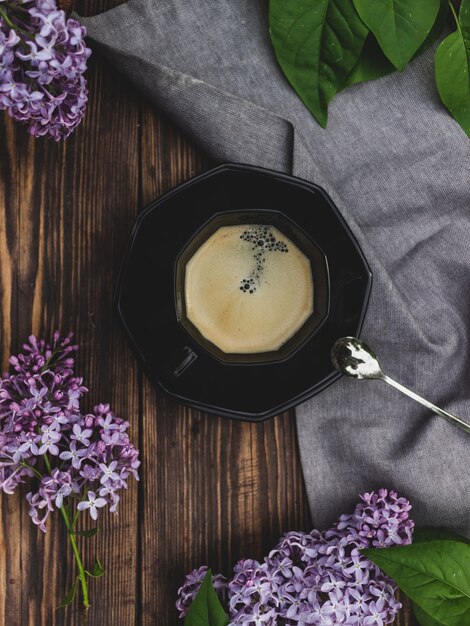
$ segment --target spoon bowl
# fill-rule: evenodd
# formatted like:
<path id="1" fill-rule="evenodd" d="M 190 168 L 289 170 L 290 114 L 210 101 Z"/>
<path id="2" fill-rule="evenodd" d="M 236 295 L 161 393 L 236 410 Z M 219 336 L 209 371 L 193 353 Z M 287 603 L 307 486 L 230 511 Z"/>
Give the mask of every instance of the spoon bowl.
<path id="1" fill-rule="evenodd" d="M 385 375 L 375 354 L 366 343 L 355 337 L 343 337 L 335 342 L 331 351 L 331 359 L 335 368 L 342 373 L 350 377 L 358 379 L 383 379 Z"/>

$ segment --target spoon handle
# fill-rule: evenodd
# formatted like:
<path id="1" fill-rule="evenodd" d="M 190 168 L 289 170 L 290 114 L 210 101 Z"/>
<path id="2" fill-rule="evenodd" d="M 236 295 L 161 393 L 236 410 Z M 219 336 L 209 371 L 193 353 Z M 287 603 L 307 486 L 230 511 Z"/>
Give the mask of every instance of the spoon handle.
<path id="1" fill-rule="evenodd" d="M 386 375 L 384 375 L 382 379 L 383 380 L 403 393 L 429 409 L 440 416 L 444 418 L 448 421 L 457 425 L 469 434 L 470 432 L 470 425 L 459 418 L 441 409 L 404 386 Z"/>

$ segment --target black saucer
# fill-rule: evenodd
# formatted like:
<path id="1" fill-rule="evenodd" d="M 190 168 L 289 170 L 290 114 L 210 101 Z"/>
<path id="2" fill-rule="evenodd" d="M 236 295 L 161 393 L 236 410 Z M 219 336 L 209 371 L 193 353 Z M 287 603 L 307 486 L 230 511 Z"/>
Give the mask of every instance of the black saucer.
<path id="1" fill-rule="evenodd" d="M 148 206 L 137 219 L 120 272 L 115 294 L 115 305 L 134 351 L 144 367 L 149 379 L 159 390 L 172 399 L 192 407 L 234 418 L 259 421 L 292 407 L 319 392 L 339 377 L 330 360 L 330 349 L 337 338 L 348 335 L 358 336 L 363 321 L 371 287 L 371 272 L 355 239 L 331 200 L 321 188 L 310 183 L 275 172 L 243 165 L 222 165 L 179 186 Z M 175 300 L 175 262 L 181 250 L 207 220 L 224 211 L 247 211 L 260 209 L 280 211 L 312 238 L 325 255 L 328 263 L 330 286 L 330 306 L 328 314 L 320 329 L 291 356 L 279 362 L 246 364 L 224 363 L 210 355 L 190 336 L 178 321 Z"/>

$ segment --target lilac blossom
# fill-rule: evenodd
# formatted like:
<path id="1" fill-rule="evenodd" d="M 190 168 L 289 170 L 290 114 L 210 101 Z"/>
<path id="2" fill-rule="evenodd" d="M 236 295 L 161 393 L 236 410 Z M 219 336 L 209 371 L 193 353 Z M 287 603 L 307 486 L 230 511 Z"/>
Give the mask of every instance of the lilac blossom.
<path id="1" fill-rule="evenodd" d="M 97 497 L 95 493 L 91 491 L 87 491 L 87 499 L 82 501 L 78 503 L 77 508 L 80 511 L 88 509 L 92 518 L 92 519 L 96 520 L 98 517 L 98 508 L 106 507 L 107 501 L 103 498 Z"/>
<path id="2" fill-rule="evenodd" d="M 90 51 L 85 44 L 86 30 L 76 20 L 66 17 L 64 11 L 57 9 L 56 0 L 0 0 L 0 110 L 5 110 L 15 120 L 27 124 L 29 132 L 34 136 L 49 136 L 58 141 L 69 136 L 83 118 L 87 102 L 87 88 L 84 76 Z"/>
<path id="3" fill-rule="evenodd" d="M 119 491 L 128 486 L 128 480 L 131 476 L 138 480 L 139 453 L 130 441 L 127 432 L 130 423 L 116 416 L 107 404 L 98 404 L 90 414 L 81 411 L 82 398 L 88 392 L 81 379 L 74 374 L 74 354 L 79 347 L 72 344 L 72 335 L 62 338 L 56 331 L 50 344 L 31 336 L 19 355 L 10 357 L 10 370 L 0 378 L 0 489 L 11 495 L 21 483 L 29 482 L 32 488 L 26 495 L 31 519 L 44 533 L 49 515 L 59 509 L 66 525 L 77 568 L 77 575 L 85 609 L 90 607 L 87 577 L 101 575 L 103 569 L 98 559 L 93 570 L 101 573 L 93 574 L 84 568 L 75 537 L 75 526 L 82 512 L 96 521 L 101 510 L 108 506 L 111 512 L 116 512 L 119 501 Z M 43 24 L 45 34 L 54 26 L 56 17 L 51 17 L 49 22 Z M 40 11 L 51 0 L 39 0 L 37 6 Z M 76 585 L 68 595 L 67 603 L 75 596 Z M 7 44 L 0 31 L 0 49 Z M 5 1 L 0 0 L 0 9 Z"/>
<path id="4" fill-rule="evenodd" d="M 364 494 L 352 514 L 342 515 L 333 527 L 321 533 L 315 529 L 311 533 L 291 532 L 283 536 L 278 544 L 261 563 L 254 560 L 241 560 L 235 566 L 232 579 L 227 582 L 227 604 L 231 626 L 242 624 L 246 626 L 303 626 L 309 624 L 320 626 L 381 626 L 392 623 L 401 605 L 395 598 L 396 587 L 391 579 L 361 553 L 361 548 L 411 544 L 414 523 L 409 516 L 411 506 L 406 499 L 398 497 L 394 491 L 381 490 Z M 187 577 L 178 594 L 177 608 L 181 618 L 185 615 L 201 584 L 207 568 L 200 568 Z"/>
<path id="5" fill-rule="evenodd" d="M 67 503 L 78 511 L 87 511 L 94 521 L 100 509 L 107 505 L 115 512 L 119 502 L 119 490 L 127 488 L 129 476 L 138 479 L 139 454 L 129 439 L 127 432 L 129 424 L 115 415 L 107 404 L 97 405 L 92 413 L 81 413 L 80 404 L 87 391 L 81 378 L 74 376 L 74 354 L 77 349 L 70 337 L 62 338 L 55 332 L 51 346 L 31 336 L 22 354 L 10 358 L 11 371 L 0 379 L 0 489 L 11 494 L 20 483 L 30 481 L 35 488 L 26 495 L 30 507 L 29 512 L 32 520 L 44 532 L 49 514 Z"/>

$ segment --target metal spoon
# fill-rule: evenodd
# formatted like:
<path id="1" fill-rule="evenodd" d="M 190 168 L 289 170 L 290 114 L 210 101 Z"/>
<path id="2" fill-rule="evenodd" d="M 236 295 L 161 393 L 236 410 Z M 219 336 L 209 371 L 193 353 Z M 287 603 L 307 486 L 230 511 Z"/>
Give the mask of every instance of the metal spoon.
<path id="1" fill-rule="evenodd" d="M 334 367 L 342 373 L 357 379 L 376 379 L 384 381 L 447 420 L 457 425 L 468 433 L 470 433 L 470 425 L 453 415 L 441 409 L 389 377 L 384 373 L 376 356 L 367 344 L 357 338 L 351 337 L 345 337 L 336 341 L 331 351 L 331 359 Z"/>

